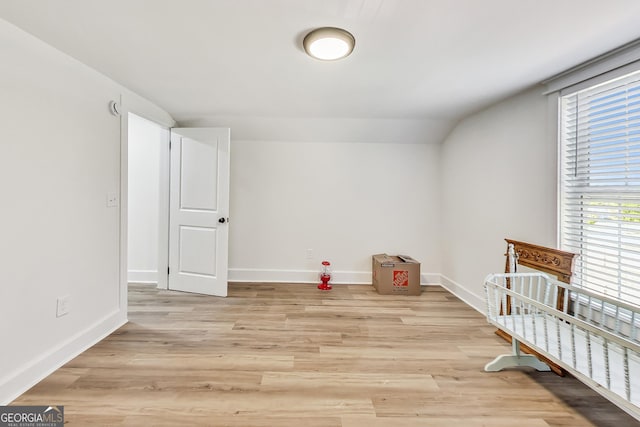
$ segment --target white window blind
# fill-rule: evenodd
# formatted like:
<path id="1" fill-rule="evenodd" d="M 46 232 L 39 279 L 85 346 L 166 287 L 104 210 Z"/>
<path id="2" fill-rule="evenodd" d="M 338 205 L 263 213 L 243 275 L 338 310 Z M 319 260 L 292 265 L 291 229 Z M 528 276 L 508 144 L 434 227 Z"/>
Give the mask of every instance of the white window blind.
<path id="1" fill-rule="evenodd" d="M 562 248 L 580 255 L 574 275 L 576 284 L 631 303 L 640 304 L 640 71 L 629 75 L 572 93 L 562 95 L 560 109 L 561 118 L 560 243 Z"/>

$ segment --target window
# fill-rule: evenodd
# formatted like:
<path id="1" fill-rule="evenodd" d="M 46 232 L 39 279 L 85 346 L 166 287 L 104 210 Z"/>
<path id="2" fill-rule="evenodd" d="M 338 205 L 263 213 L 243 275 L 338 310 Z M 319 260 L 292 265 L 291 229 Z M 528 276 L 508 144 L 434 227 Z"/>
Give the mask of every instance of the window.
<path id="1" fill-rule="evenodd" d="M 561 141 L 560 162 L 560 243 L 562 249 L 580 254 L 574 274 L 576 285 L 634 304 L 640 304 L 640 71 L 574 92 L 563 91 L 560 96 L 560 137 Z"/>

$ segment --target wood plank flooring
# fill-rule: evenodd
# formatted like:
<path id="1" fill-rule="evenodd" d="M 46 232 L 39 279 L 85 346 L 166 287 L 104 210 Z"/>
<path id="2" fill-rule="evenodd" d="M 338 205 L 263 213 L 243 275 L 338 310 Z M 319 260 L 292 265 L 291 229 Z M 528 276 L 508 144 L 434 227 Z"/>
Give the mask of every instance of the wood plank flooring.
<path id="1" fill-rule="evenodd" d="M 130 323 L 61 368 L 16 400 L 13 404 L 65 405 L 65 421 L 70 425 L 289 427 L 431 427 L 460 426 L 525 427 L 640 426 L 636 421 L 572 377 L 563 377 L 524 369 L 487 374 L 482 367 L 499 354 L 510 352 L 510 346 L 496 335 L 483 316 L 440 287 L 427 287 L 420 297 L 378 296 L 369 285 L 336 285 L 331 292 L 318 291 L 314 285 L 290 284 L 231 284 L 227 299 L 164 291 L 148 285 L 130 285 Z"/>

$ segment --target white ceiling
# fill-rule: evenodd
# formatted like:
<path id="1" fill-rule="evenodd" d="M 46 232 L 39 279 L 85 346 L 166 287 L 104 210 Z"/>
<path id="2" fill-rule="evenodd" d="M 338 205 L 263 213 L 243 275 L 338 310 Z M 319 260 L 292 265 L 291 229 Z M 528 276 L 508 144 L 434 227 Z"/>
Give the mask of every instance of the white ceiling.
<path id="1" fill-rule="evenodd" d="M 1 0 L 0 16 L 165 108 L 178 122 L 218 116 L 275 118 L 412 119 L 454 122 L 463 116 L 584 61 L 640 37 L 640 0 L 379 0 Z M 300 43 L 306 32 L 320 26 L 341 26 L 354 34 L 357 41 L 353 54 L 341 62 L 321 62 L 305 56 Z"/>

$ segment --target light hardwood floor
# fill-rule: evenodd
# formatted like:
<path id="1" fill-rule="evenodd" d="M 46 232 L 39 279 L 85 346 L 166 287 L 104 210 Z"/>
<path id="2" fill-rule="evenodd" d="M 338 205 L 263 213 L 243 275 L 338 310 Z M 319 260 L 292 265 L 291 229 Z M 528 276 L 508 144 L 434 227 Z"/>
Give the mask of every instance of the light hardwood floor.
<path id="1" fill-rule="evenodd" d="M 288 284 L 231 284 L 227 299 L 164 291 L 145 285 L 130 285 L 130 323 L 52 374 L 12 404 L 63 404 L 68 425 L 202 426 L 319 427 L 447 427 L 639 426 L 636 421 L 573 378 L 526 370 L 511 370 L 495 373 L 483 373 L 483 366 L 499 354 L 509 352 L 511 347 L 494 334 L 484 317 L 440 287 L 429 287 L 418 297 L 379 296 L 366 285 L 336 285 L 332 291 L 318 291 L 314 285 Z"/>

